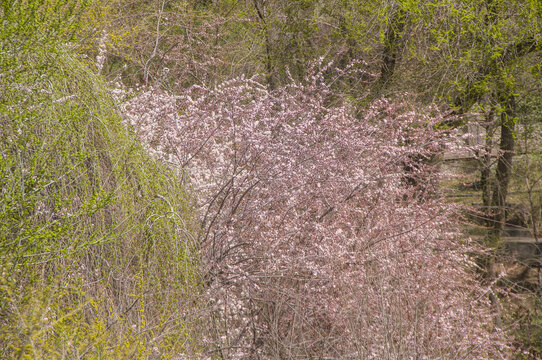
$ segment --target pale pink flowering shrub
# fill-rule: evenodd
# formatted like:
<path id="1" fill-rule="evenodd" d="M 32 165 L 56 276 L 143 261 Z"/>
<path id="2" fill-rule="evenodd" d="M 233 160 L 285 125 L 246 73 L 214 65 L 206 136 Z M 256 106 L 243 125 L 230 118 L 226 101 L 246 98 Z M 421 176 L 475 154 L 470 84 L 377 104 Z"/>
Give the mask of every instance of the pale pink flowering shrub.
<path id="1" fill-rule="evenodd" d="M 467 252 L 474 250 L 467 240 L 456 238 L 453 219 L 455 210 L 438 199 L 438 173 L 432 168 L 430 159 L 441 150 L 448 139 L 433 126 L 443 119 L 435 109 L 415 109 L 406 102 L 378 101 L 361 111 L 333 92 L 323 78 L 326 68 L 303 83 L 293 83 L 272 92 L 252 78 L 238 78 L 211 89 L 194 87 L 181 96 L 173 96 L 156 89 L 142 92 L 122 105 L 126 116 L 151 152 L 186 173 L 196 195 L 201 221 L 200 243 L 205 274 L 206 294 L 212 314 L 209 321 L 209 336 L 204 340 L 208 357 L 236 358 L 447 359 L 501 359 L 500 333 L 494 330 L 486 296 L 468 269 L 471 265 Z"/>

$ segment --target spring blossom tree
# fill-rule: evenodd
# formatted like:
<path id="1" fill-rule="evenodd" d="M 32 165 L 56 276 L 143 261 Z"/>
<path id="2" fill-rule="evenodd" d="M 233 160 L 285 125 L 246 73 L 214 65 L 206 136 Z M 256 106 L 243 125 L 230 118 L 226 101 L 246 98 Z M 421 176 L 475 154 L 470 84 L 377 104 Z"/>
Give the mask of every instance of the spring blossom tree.
<path id="1" fill-rule="evenodd" d="M 196 195 L 201 227 L 199 237 L 204 274 L 205 294 L 212 321 L 207 325 L 209 335 L 203 339 L 203 356 L 231 359 L 341 358 L 348 359 L 502 359 L 502 333 L 494 327 L 485 289 L 474 278 L 471 259 L 467 254 L 475 250 L 473 243 L 456 235 L 457 209 L 438 198 L 439 176 L 431 161 L 446 147 L 448 134 L 435 130 L 443 116 L 434 108 L 417 108 L 406 100 L 396 101 L 381 99 L 360 109 L 353 100 L 333 92 L 333 83 L 348 73 L 328 65 L 316 67 L 304 82 L 293 82 L 271 91 L 256 78 L 237 78 L 213 87 L 194 86 L 175 96 L 155 88 L 145 88 L 122 103 L 125 116 L 150 152 L 183 173 Z"/>

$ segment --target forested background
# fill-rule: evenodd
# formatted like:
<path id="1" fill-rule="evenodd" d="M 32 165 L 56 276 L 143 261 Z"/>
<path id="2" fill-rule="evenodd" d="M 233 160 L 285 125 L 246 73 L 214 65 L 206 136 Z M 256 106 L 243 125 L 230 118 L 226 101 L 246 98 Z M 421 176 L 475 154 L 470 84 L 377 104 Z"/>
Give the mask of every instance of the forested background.
<path id="1" fill-rule="evenodd" d="M 0 10 L 0 357 L 19 359 L 536 359 L 542 358 L 542 288 L 540 231 L 542 222 L 542 1 L 538 0 L 382 0 L 144 0 L 2 0 Z"/>

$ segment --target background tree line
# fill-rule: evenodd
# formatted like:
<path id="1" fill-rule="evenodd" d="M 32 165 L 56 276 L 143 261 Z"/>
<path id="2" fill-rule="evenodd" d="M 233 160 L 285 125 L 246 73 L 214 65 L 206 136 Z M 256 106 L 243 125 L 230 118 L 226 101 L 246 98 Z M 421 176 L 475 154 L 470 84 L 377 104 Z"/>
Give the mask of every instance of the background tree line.
<path id="1" fill-rule="evenodd" d="M 180 86 L 215 83 L 240 75 L 264 74 L 271 89 L 290 80 L 305 78 L 315 60 L 322 58 L 339 66 L 357 67 L 360 71 L 335 86 L 353 97 L 362 96 L 367 103 L 383 96 L 392 98 L 407 93 L 413 95 L 419 104 L 436 103 L 457 117 L 442 125 L 453 128 L 477 121 L 486 131 L 486 147 L 478 150 L 482 201 L 497 232 L 501 231 L 505 221 L 504 211 L 509 191 L 518 134 L 518 123 L 528 119 L 531 127 L 538 119 L 540 80 L 540 51 L 542 4 L 534 0 L 524 2 L 496 0 L 456 1 L 381 1 L 369 4 L 364 1 L 319 1 L 313 0 L 276 1 L 268 0 L 236 1 L 163 1 L 151 2 L 116 2 L 111 8 L 109 21 L 103 30 L 103 40 L 107 45 L 107 60 L 103 72 L 110 80 L 120 76 L 127 83 L 157 84 L 173 91 Z"/>

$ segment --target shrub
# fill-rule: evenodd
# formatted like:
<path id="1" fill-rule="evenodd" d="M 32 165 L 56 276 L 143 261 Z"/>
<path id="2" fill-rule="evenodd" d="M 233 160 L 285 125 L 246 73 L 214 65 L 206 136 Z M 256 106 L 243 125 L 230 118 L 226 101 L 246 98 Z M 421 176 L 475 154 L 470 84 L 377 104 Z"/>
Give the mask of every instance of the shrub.
<path id="1" fill-rule="evenodd" d="M 303 83 L 293 82 L 272 92 L 253 78 L 236 78 L 214 88 L 193 87 L 178 97 L 150 87 L 124 103 L 123 111 L 152 154 L 188 173 L 197 198 L 201 225 L 199 233 L 211 316 L 210 335 L 204 339 L 208 356 L 223 358 L 361 358 L 494 359 L 502 354 L 502 333 L 493 328 L 489 304 L 470 270 L 472 263 L 467 253 L 477 250 L 470 241 L 457 236 L 454 219 L 458 212 L 438 198 L 438 176 L 429 161 L 447 142 L 445 134 L 435 130 L 442 119 L 438 111 L 428 108 L 418 109 L 407 101 L 380 100 L 362 110 L 332 91 L 331 83 L 323 80 L 332 70 L 326 65 Z"/>

